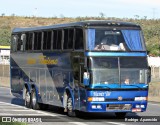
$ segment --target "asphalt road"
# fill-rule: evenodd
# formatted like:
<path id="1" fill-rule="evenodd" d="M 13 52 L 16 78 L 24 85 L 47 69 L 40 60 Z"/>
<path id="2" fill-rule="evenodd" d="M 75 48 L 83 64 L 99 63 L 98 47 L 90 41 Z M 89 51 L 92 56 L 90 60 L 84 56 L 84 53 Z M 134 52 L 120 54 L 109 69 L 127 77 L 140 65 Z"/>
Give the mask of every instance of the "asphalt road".
<path id="1" fill-rule="evenodd" d="M 64 112 L 63 114 L 63 110 L 57 107 L 50 106 L 48 110 L 35 110 L 29 109 L 24 107 L 24 101 L 18 98 L 16 98 L 10 94 L 10 89 L 8 88 L 0 87 L 0 117 L 3 117 L 1 121 L 8 121 L 10 120 L 15 122 L 16 121 L 25 121 L 30 122 L 27 124 L 33 124 L 40 125 L 38 124 L 46 125 L 50 125 L 55 124 L 53 125 L 59 124 L 57 125 L 63 124 L 68 125 L 72 124 L 73 125 L 138 125 L 136 124 L 145 125 L 151 125 L 149 124 L 155 125 L 159 125 L 160 123 L 160 104 L 151 102 L 148 103 L 148 107 L 146 112 L 141 113 L 128 113 L 125 122 L 125 119 L 117 119 L 114 114 L 115 113 L 102 113 L 104 114 L 98 113 L 90 114 L 86 113 L 82 113 L 82 117 L 68 117 Z M 159 122 L 133 122 L 137 120 L 146 120 L 151 119 L 151 118 L 155 120 L 159 120 Z M 130 122 L 126 122 L 127 120 L 132 121 Z M 33 121 L 37 121 L 39 123 L 37 123 Z M 39 122 L 43 121 L 42 122 L 42 123 Z"/>

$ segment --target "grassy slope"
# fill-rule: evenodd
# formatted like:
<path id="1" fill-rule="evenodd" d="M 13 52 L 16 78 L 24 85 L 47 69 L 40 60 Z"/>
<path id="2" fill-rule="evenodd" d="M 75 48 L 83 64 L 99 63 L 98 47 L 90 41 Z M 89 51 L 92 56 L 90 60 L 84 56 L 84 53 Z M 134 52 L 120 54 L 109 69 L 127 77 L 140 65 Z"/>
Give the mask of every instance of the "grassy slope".
<path id="1" fill-rule="evenodd" d="M 10 35 L 13 28 L 18 27 L 29 27 L 46 25 L 50 25 L 62 23 L 73 22 L 85 20 L 117 20 L 122 21 L 133 22 L 141 25 L 143 30 L 146 42 L 147 48 L 153 55 L 159 55 L 160 34 L 160 20 L 155 20 L 137 19 L 128 19 L 110 18 L 92 17 L 86 17 L 68 18 L 58 18 L 54 17 L 52 18 L 30 17 L 26 17 L 6 16 L 2 17 L 1 15 L 0 20 L 0 45 L 10 45 Z"/>

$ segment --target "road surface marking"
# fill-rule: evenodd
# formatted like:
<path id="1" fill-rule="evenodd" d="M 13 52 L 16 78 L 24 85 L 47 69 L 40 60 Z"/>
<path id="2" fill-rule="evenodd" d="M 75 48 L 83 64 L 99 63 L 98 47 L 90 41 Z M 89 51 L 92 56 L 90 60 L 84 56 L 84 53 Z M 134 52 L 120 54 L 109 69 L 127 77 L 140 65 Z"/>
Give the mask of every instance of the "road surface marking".
<path id="1" fill-rule="evenodd" d="M 26 112 L 31 111 L 35 111 L 33 110 L 25 110 L 21 109 L 23 110 L 10 110 L 13 111 L 18 112 L 19 111 L 21 112 L 26 111 L 24 112 L 28 111 Z"/>
<path id="2" fill-rule="evenodd" d="M 7 94 L 8 96 L 8 92 L 0 92 L 0 94 Z"/>
<path id="3" fill-rule="evenodd" d="M 69 123 L 79 125 L 89 125 L 81 122 L 80 122 L 67 122 Z"/>
<path id="4" fill-rule="evenodd" d="M 105 122 L 107 123 L 117 125 L 127 125 L 125 124 L 124 124 L 116 122 Z"/>
<path id="5" fill-rule="evenodd" d="M 31 110 L 27 109 L 29 110 L 25 109 L 27 110 L 21 109 L 16 109 L 12 108 L 14 109 L 0 109 L 0 110 L 5 111 L 33 111 Z"/>
<path id="6" fill-rule="evenodd" d="M 160 106 L 160 104 L 148 103 L 149 105 L 153 105 Z"/>
<path id="7" fill-rule="evenodd" d="M 15 114 L 7 113 L 0 113 L 0 116 L 44 116 L 44 114 L 17 114 L 13 113 Z M 45 114 L 45 116 L 46 116 L 46 115 Z"/>
<path id="8" fill-rule="evenodd" d="M 6 104 L 8 106 L 12 106 L 25 109 L 27 110 L 34 111 L 38 113 L 40 113 L 46 116 L 47 115 L 52 116 L 56 117 L 54 116 L 64 116 L 62 115 L 51 114 L 46 112 L 30 109 L 22 106 L 21 106 L 8 103 L 2 102 L 0 102 L 0 106 L 2 104 Z"/>
<path id="9" fill-rule="evenodd" d="M 1 88 L 4 89 L 2 88 L 8 89 L 12 89 L 8 87 L 0 87 L 1 90 Z"/>
<path id="10" fill-rule="evenodd" d="M 31 109 L 25 108 L 27 110 L 9 110 L 12 111 L 33 111 L 37 113 L 40 113 L 38 114 L 17 114 L 13 113 L 15 114 L 11 113 L 0 113 L 0 116 L 50 116 L 54 117 L 59 116 L 64 116 L 66 115 L 61 115 L 53 114 L 41 111 Z M 70 123 L 77 125 L 86 125 L 88 124 L 77 122 L 70 122 L 70 120 L 66 118 L 62 117 L 56 117 L 62 120 L 65 120 L 67 122 L 68 121 Z M 23 106 L 18 106 L 13 104 L 0 102 L 0 104 L 5 104 L 17 107 L 25 109 L 24 108 Z"/>
<path id="11" fill-rule="evenodd" d="M 59 116 L 61 115 L 52 114 L 45 112 L 34 110 L 35 112 L 40 113 L 45 115 L 54 116 L 52 117 Z"/>
<path id="12" fill-rule="evenodd" d="M 0 107 L 7 107 L 5 108 L 11 107 L 18 108 L 29 109 L 23 106 L 11 105 L 13 104 L 9 105 L 3 104 L 4 105 L 0 104 Z"/>
<path id="13" fill-rule="evenodd" d="M 12 105 L 13 106 L 20 107 L 24 108 L 24 106 L 17 105 L 9 103 L 4 102 L 0 102 L 0 104 Z"/>

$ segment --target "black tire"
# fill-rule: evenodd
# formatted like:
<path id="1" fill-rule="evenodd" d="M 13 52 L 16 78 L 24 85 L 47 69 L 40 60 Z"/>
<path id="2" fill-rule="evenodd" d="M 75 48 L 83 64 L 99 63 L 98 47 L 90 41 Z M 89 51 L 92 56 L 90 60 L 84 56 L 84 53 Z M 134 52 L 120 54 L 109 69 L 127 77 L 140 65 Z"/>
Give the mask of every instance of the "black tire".
<path id="1" fill-rule="evenodd" d="M 69 96 L 67 100 L 67 115 L 70 117 L 75 117 L 76 115 L 75 110 L 74 112 L 73 107 L 72 98 Z"/>
<path id="2" fill-rule="evenodd" d="M 25 102 L 25 107 L 30 108 L 31 108 L 31 96 L 27 88 L 25 94 L 25 100 L 24 98 Z"/>
<path id="3" fill-rule="evenodd" d="M 31 93 L 31 105 L 32 109 L 37 110 L 41 109 L 40 108 L 40 106 L 38 102 L 37 101 L 36 90 L 34 88 Z"/>
<path id="4" fill-rule="evenodd" d="M 126 112 L 117 112 L 115 113 L 116 117 L 116 118 L 121 119 L 125 117 L 126 116 Z"/>
<path id="5" fill-rule="evenodd" d="M 75 116 L 78 117 L 83 117 L 83 113 L 81 111 L 77 111 L 76 109 L 75 114 Z"/>
<path id="6" fill-rule="evenodd" d="M 39 104 L 39 108 L 42 110 L 46 110 L 50 107 L 49 106 L 48 104 L 37 103 Z"/>

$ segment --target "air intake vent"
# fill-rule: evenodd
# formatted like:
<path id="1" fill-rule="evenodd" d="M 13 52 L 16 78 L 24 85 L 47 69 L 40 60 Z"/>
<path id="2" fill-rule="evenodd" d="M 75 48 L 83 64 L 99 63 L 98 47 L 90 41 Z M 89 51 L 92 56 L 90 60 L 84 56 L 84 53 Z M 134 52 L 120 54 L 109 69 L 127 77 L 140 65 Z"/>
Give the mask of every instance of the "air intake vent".
<path id="1" fill-rule="evenodd" d="M 131 104 L 108 104 L 106 108 L 108 110 L 130 110 L 131 108 Z"/>

